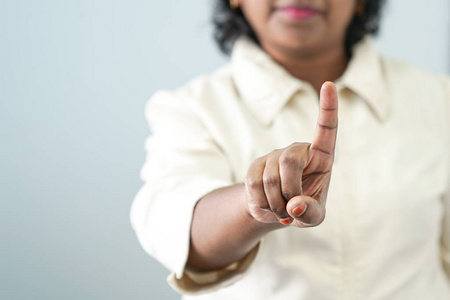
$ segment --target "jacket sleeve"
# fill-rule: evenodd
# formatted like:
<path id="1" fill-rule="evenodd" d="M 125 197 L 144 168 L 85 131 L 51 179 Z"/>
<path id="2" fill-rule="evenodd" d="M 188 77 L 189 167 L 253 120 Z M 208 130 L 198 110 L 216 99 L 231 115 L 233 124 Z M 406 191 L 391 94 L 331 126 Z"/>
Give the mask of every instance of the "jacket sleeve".
<path id="1" fill-rule="evenodd" d="M 448 179 L 447 177 L 448 183 L 448 190 L 443 200 L 444 210 L 443 228 L 442 232 L 441 243 L 441 255 L 443 266 L 448 278 L 450 285 L 450 135 L 449 131 L 450 125 L 450 78 L 445 78 L 445 83 L 447 91 L 447 102 L 448 106 L 447 121 L 447 151 Z"/>
<path id="2" fill-rule="evenodd" d="M 146 142 L 147 159 L 141 170 L 141 174 L 144 184 L 134 199 L 130 214 L 131 224 L 143 249 L 172 272 L 167 279 L 169 284 L 177 291 L 184 294 L 192 294 L 211 291 L 232 283 L 242 276 L 259 249 L 259 244 L 247 256 L 223 269 L 206 273 L 198 273 L 186 267 L 189 250 L 192 215 L 197 201 L 206 194 L 216 189 L 234 184 L 232 177 L 232 171 L 226 157 L 200 120 L 190 109 L 183 94 L 177 92 L 159 91 L 148 101 L 146 108 L 146 117 L 152 133 Z"/>

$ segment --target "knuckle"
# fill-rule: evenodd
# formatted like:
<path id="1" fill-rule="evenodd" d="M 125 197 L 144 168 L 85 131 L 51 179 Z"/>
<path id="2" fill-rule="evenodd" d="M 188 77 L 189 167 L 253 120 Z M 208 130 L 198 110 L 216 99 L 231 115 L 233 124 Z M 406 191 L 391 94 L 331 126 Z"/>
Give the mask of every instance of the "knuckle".
<path id="1" fill-rule="evenodd" d="M 279 217 L 285 217 L 287 214 L 284 208 L 280 207 L 275 207 L 271 208 L 272 212 Z"/>
<path id="2" fill-rule="evenodd" d="M 262 181 L 260 177 L 256 176 L 245 177 L 245 183 L 248 188 L 251 189 L 255 190 L 256 189 L 260 189 L 262 186 Z"/>
<path id="3" fill-rule="evenodd" d="M 285 151 L 280 157 L 279 162 L 281 165 L 288 166 L 293 164 L 296 163 L 297 159 L 296 155 L 292 152 L 294 151 Z"/>
<path id="4" fill-rule="evenodd" d="M 309 144 L 304 144 L 296 143 L 296 147 L 290 147 L 283 152 L 279 159 L 279 164 L 284 167 L 296 166 L 303 167 L 305 163 L 305 160 L 308 154 L 307 148 Z"/>
<path id="5" fill-rule="evenodd" d="M 265 186 L 272 187 L 276 187 L 278 186 L 280 181 L 278 177 L 276 176 L 268 176 L 263 179 L 264 183 Z"/>
<path id="6" fill-rule="evenodd" d="M 293 143 L 287 148 L 292 149 L 290 148 L 295 149 L 302 149 L 307 148 L 310 144 L 311 143 L 295 142 Z"/>

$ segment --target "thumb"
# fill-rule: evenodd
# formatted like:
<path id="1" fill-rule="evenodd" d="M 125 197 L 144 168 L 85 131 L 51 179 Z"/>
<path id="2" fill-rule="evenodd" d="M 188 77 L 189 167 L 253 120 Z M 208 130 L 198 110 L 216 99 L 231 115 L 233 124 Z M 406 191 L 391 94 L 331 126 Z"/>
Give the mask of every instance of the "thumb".
<path id="1" fill-rule="evenodd" d="M 300 195 L 301 196 L 296 196 L 290 199 L 286 205 L 286 209 L 288 213 L 293 219 L 298 221 L 307 227 L 311 227 L 316 226 L 322 223 L 325 217 L 325 203 L 308 196 Z"/>

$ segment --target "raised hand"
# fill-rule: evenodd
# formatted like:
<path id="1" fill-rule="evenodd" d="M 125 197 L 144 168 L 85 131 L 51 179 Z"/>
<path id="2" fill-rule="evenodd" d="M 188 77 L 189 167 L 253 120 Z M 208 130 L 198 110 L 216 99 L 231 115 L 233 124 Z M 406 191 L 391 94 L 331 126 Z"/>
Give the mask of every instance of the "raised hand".
<path id="1" fill-rule="evenodd" d="M 335 149 L 338 120 L 338 100 L 336 88 L 332 82 L 325 82 L 322 86 L 320 93 L 320 109 L 316 128 L 312 144 L 308 143 L 295 143 L 283 149 L 277 149 L 266 155 L 255 160 L 250 167 L 245 179 L 246 197 L 246 208 L 252 217 L 262 223 L 278 223 L 300 227 L 309 227 L 316 226 L 323 222 L 325 217 L 327 193 L 330 181 Z"/>

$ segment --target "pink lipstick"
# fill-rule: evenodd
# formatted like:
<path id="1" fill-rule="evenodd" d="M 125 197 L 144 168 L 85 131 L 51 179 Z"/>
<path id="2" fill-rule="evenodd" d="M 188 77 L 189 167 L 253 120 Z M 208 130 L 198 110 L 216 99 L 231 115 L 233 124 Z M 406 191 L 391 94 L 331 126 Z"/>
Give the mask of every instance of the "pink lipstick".
<path id="1" fill-rule="evenodd" d="M 285 6 L 280 8 L 280 11 L 287 17 L 291 19 L 300 20 L 305 20 L 315 16 L 319 14 L 319 11 L 309 7 L 299 6 L 295 6 L 291 5 L 293 6 Z"/>

